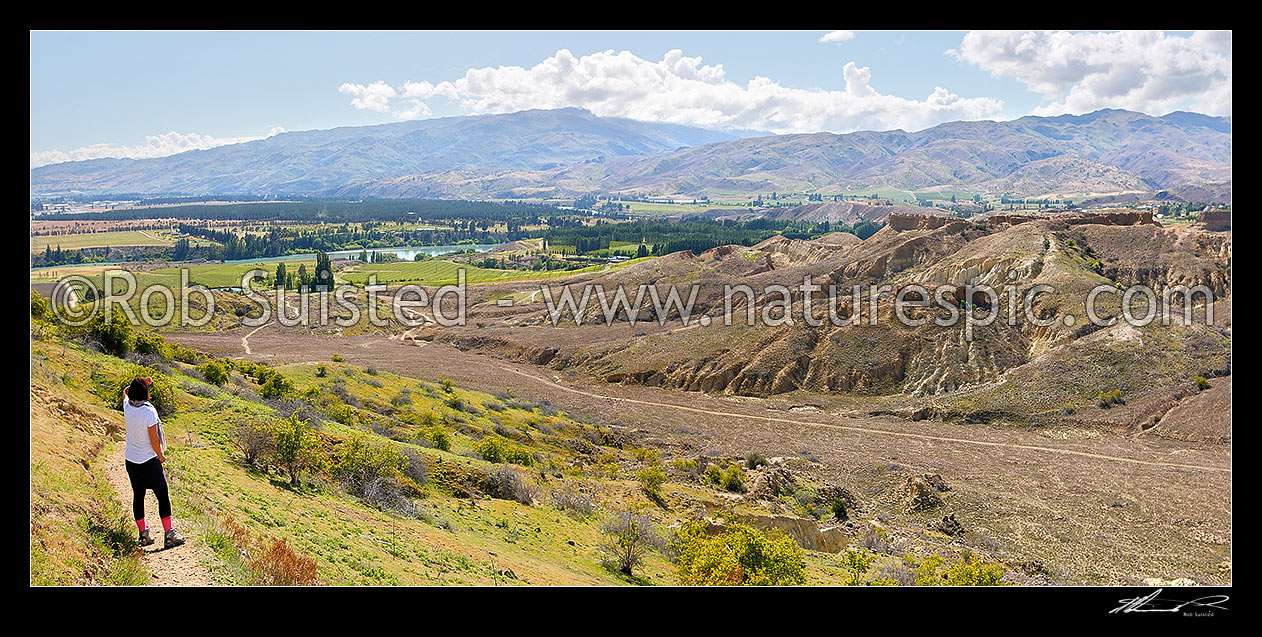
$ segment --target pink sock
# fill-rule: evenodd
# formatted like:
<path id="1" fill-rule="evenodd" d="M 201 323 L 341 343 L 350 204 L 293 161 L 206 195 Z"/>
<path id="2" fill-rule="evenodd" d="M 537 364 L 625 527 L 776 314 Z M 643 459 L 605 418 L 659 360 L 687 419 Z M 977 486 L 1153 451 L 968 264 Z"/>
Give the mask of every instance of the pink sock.
<path id="1" fill-rule="evenodd" d="M 134 520 L 138 528 L 139 532 L 143 533 L 147 529 L 146 520 L 142 518 L 143 519 Z"/>
<path id="2" fill-rule="evenodd" d="M 164 531 L 168 532 L 172 530 L 172 518 L 169 516 L 161 519 Z"/>

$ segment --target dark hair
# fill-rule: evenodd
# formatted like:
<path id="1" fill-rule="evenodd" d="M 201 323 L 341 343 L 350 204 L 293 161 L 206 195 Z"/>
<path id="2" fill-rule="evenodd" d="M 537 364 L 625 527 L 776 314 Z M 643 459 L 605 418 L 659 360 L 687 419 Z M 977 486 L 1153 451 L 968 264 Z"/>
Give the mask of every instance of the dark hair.
<path id="1" fill-rule="evenodd" d="M 149 400 L 149 386 L 140 378 L 136 378 L 129 386 L 127 394 L 129 400 L 136 401 L 145 401 Z"/>

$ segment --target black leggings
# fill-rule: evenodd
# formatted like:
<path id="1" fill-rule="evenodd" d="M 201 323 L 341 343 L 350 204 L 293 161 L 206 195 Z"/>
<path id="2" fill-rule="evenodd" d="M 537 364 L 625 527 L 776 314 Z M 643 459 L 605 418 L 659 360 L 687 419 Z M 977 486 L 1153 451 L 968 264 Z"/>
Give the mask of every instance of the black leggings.
<path id="1" fill-rule="evenodd" d="M 154 457 L 148 461 L 139 464 L 128 461 L 125 462 L 126 468 L 133 491 L 133 514 L 136 521 L 144 518 L 144 496 L 147 489 L 153 491 L 158 500 L 160 517 L 165 518 L 172 516 L 167 484 L 162 465 L 158 458 Z"/>

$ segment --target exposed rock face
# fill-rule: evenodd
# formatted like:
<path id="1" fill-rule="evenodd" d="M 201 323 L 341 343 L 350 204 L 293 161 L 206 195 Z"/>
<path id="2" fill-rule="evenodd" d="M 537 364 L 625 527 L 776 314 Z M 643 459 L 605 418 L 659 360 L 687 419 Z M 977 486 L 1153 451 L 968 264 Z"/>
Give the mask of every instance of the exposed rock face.
<path id="1" fill-rule="evenodd" d="M 914 512 L 928 510 L 944 504 L 935 487 L 921 474 L 916 476 L 909 476 L 903 488 L 902 500 L 904 512 Z"/>
<path id="2" fill-rule="evenodd" d="M 940 474 L 923 474 L 923 478 L 938 492 L 946 492 L 951 490 L 951 487 L 945 482 Z"/>
<path id="3" fill-rule="evenodd" d="M 993 226 L 1013 225 L 1046 219 L 1071 225 L 1116 225 L 1121 226 L 1144 225 L 1160 225 L 1154 220 L 1152 212 L 1147 210 L 1123 210 L 1119 211 L 1050 215 L 1010 215 L 1004 214 L 992 215 L 987 218 L 987 223 Z M 897 231 L 938 229 L 954 224 L 966 224 L 961 220 L 947 215 L 907 213 L 891 213 L 888 220 L 889 227 Z"/>
<path id="4" fill-rule="evenodd" d="M 829 553 L 839 553 L 849 544 L 849 537 L 840 526 L 821 526 L 812 520 L 792 516 L 778 515 L 756 516 L 739 516 L 738 521 L 751 527 L 763 531 L 779 530 L 792 539 L 803 549 Z M 709 534 L 722 533 L 726 525 L 722 520 L 707 519 Z"/>
<path id="5" fill-rule="evenodd" d="M 67 400 L 43 387 L 32 385 L 31 394 L 32 410 L 41 409 L 45 411 L 52 417 L 63 422 L 71 423 L 79 429 L 92 435 L 119 441 L 125 440 L 126 431 L 121 419 L 111 419 Z"/>
<path id="6" fill-rule="evenodd" d="M 783 268 L 805 264 L 825 259 L 863 242 L 854 234 L 836 232 L 812 241 L 786 238 L 782 235 L 776 235 L 752 247 L 766 254 L 774 268 Z"/>
<path id="7" fill-rule="evenodd" d="M 749 487 L 746 493 L 746 498 L 756 500 L 774 500 L 784 495 L 792 494 L 797 489 L 799 482 L 792 472 L 781 466 L 764 466 L 753 472 Z M 825 484 L 815 488 L 816 503 L 827 504 L 840 500 L 849 508 L 854 507 L 858 501 L 851 492 L 845 488 L 835 484 Z"/>
<path id="8" fill-rule="evenodd" d="M 754 473 L 746 494 L 747 498 L 758 500 L 773 500 L 781 496 L 792 492 L 797 481 L 788 470 L 781 467 L 764 467 Z"/>
<path id="9" fill-rule="evenodd" d="M 930 230 L 944 227 L 951 224 L 964 224 L 964 222 L 956 218 L 944 215 L 908 213 L 900 213 L 896 212 L 890 214 L 888 218 L 888 226 L 895 231 L 920 230 Z"/>
<path id="10" fill-rule="evenodd" d="M 1226 231 L 1231 229 L 1231 210 L 1205 210 L 1199 214 L 1196 228 L 1209 231 Z"/>
<path id="11" fill-rule="evenodd" d="M 1065 223 L 1069 225 L 1116 225 L 1120 226 L 1143 225 L 1161 225 L 1153 219 L 1153 212 L 1146 210 L 1122 210 L 1117 211 L 1050 215 L 1008 215 L 1002 214 L 989 216 L 986 221 L 993 226 L 1004 225 L 1012 225 L 1045 219 Z"/>

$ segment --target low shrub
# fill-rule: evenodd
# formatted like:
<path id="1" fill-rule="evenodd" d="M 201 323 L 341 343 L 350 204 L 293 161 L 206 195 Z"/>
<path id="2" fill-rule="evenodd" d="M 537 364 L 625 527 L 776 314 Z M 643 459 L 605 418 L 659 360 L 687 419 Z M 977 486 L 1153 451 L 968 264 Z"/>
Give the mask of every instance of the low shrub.
<path id="1" fill-rule="evenodd" d="M 745 457 L 745 462 L 746 468 L 753 470 L 759 467 L 768 465 L 768 462 L 764 456 L 756 452 L 750 452 Z"/>
<path id="2" fill-rule="evenodd" d="M 271 456 L 274 451 L 274 442 L 272 429 L 268 425 L 268 423 L 256 420 L 250 420 L 237 424 L 234 428 L 230 441 L 233 447 L 242 453 L 244 462 L 251 467 L 257 467 L 261 461 Z"/>
<path id="3" fill-rule="evenodd" d="M 707 520 L 692 520 L 684 523 L 676 532 L 670 546 L 676 556 L 677 576 L 683 585 L 792 585 L 805 583 L 805 559 L 803 550 L 789 537 L 778 531 L 765 533 L 729 518 L 721 532 L 711 535 Z"/>
<path id="4" fill-rule="evenodd" d="M 1114 389 L 1110 391 L 1100 390 L 1097 396 L 1097 403 L 1101 408 L 1108 409 L 1117 404 L 1126 404 L 1120 389 Z"/>
<path id="5" fill-rule="evenodd" d="M 444 451 L 451 451 L 451 434 L 441 426 L 433 425 L 423 430 L 422 435 L 434 448 Z"/>
<path id="6" fill-rule="evenodd" d="M 576 518 L 585 518 L 595 513 L 595 505 L 591 497 L 579 492 L 571 485 L 567 484 L 563 489 L 558 489 L 551 492 L 552 503 L 557 508 Z"/>
<path id="7" fill-rule="evenodd" d="M 637 479 L 645 493 L 657 500 L 661 496 L 661 488 L 667 481 L 667 476 L 658 465 L 654 464 L 640 470 L 637 475 Z"/>
<path id="8" fill-rule="evenodd" d="M 534 458 L 526 451 L 518 448 L 509 443 L 504 437 L 492 433 L 476 443 L 473 450 L 486 461 L 494 463 L 501 463 L 505 462 L 527 466 L 533 466 Z"/>
<path id="9" fill-rule="evenodd" d="M 214 360 L 197 366 L 196 368 L 206 381 L 219 386 L 223 386 L 227 384 L 230 378 L 228 365 L 225 361 L 219 360 Z"/>
<path id="10" fill-rule="evenodd" d="M 264 399 L 282 397 L 293 392 L 294 388 L 293 383 L 287 379 L 282 374 L 274 371 L 260 387 L 259 393 Z"/>
<path id="11" fill-rule="evenodd" d="M 498 469 L 488 476 L 485 488 L 488 494 L 496 498 L 515 501 L 527 505 L 533 505 L 536 489 L 522 477 L 518 471 L 510 467 L 505 466 Z"/>
<path id="12" fill-rule="evenodd" d="M 118 357 L 124 356 L 133 349 L 135 342 L 135 335 L 131 323 L 127 321 L 125 317 L 117 316 L 107 322 L 103 314 L 98 314 L 85 328 L 86 334 L 100 344 L 103 351 Z"/>
<path id="13" fill-rule="evenodd" d="M 97 394 L 107 405 L 117 410 L 122 410 L 122 393 L 136 378 L 147 377 L 151 378 L 152 382 L 149 388 L 149 401 L 156 409 L 160 417 L 165 417 L 175 413 L 177 407 L 176 394 L 173 385 L 166 376 L 149 367 L 133 366 L 125 373 L 112 379 L 98 387 Z"/>
<path id="14" fill-rule="evenodd" d="M 165 340 L 159 334 L 142 332 L 135 334 L 134 340 L 134 350 L 140 354 L 144 354 L 153 355 L 165 360 L 170 360 L 172 356 L 172 349 Z"/>
<path id="15" fill-rule="evenodd" d="M 623 511 L 615 514 L 613 518 L 603 524 L 600 530 L 607 536 L 601 547 L 609 557 L 609 566 L 629 577 L 634 576 L 633 570 L 641 565 L 650 550 L 659 550 L 665 546 L 664 540 L 657 532 L 651 519 L 628 511 Z"/>

